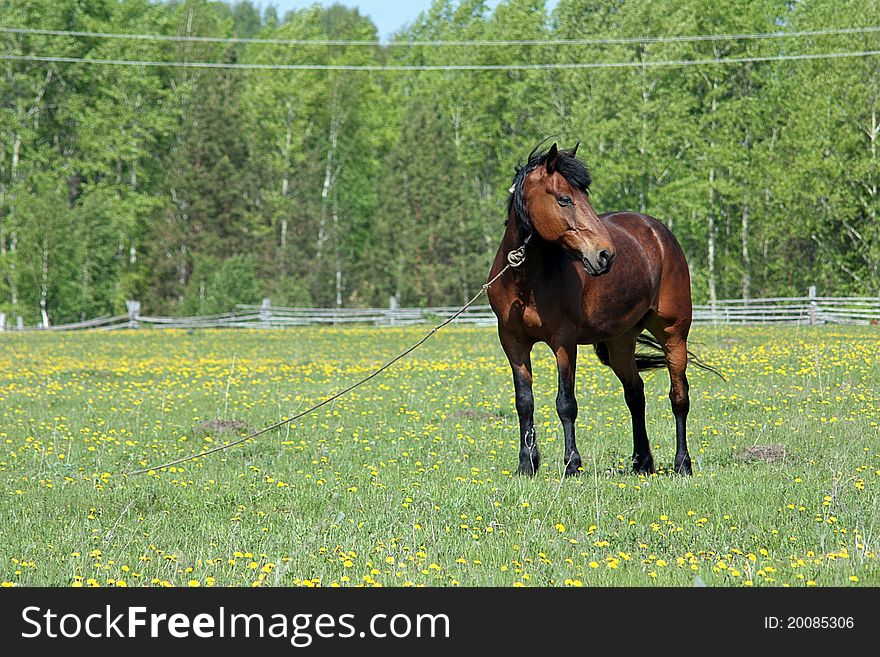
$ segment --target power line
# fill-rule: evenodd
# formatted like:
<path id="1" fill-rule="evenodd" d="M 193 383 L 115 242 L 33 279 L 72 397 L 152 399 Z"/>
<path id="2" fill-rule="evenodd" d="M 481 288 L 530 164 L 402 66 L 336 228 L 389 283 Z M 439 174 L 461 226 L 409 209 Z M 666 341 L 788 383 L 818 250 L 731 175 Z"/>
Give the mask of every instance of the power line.
<path id="1" fill-rule="evenodd" d="M 483 71 L 621 68 L 682 67 L 705 65 L 721 65 L 778 61 L 796 61 L 866 57 L 880 55 L 880 50 L 825 53 L 805 53 L 789 55 L 758 56 L 686 60 L 546 63 L 486 65 L 481 64 L 467 65 L 356 65 L 334 64 L 276 64 L 162 61 L 106 59 L 5 54 L 0 55 L 0 60 L 108 65 L 220 69 L 321 71 L 365 71 L 370 72 L 393 71 Z"/>
<path id="2" fill-rule="evenodd" d="M 509 46 L 602 45 L 637 43 L 669 43 L 732 40 L 755 40 L 834 35 L 863 34 L 880 32 L 880 26 L 861 27 L 782 32 L 655 36 L 596 38 L 592 39 L 473 40 L 464 41 L 422 40 L 381 42 L 376 40 L 334 40 L 272 39 L 149 34 L 134 34 L 5 27 L 0 27 L 0 33 L 37 35 L 180 42 L 238 43 L 249 44 L 336 46 L 377 46 L 398 47 L 443 46 L 468 47 Z"/>

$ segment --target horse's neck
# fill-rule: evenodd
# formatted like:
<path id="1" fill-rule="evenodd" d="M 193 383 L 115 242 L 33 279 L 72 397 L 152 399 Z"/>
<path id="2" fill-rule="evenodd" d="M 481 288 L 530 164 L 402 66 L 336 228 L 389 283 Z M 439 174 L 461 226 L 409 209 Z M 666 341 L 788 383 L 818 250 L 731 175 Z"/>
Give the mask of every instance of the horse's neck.
<path id="1" fill-rule="evenodd" d="M 504 235 L 501 244 L 501 249 L 504 255 L 522 246 L 523 244 L 523 238 L 520 234 L 520 230 L 517 221 L 511 217 L 508 221 Z"/>

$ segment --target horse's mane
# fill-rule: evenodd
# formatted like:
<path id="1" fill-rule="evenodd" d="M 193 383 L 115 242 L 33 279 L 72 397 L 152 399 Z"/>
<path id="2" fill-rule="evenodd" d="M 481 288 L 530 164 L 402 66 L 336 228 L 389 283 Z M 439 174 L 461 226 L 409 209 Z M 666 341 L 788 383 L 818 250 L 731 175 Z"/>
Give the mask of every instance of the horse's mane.
<path id="1" fill-rule="evenodd" d="M 531 219 L 526 209 L 523 188 L 524 178 L 536 168 L 545 165 L 549 151 L 539 151 L 540 143 L 529 155 L 526 165 L 516 165 L 511 194 L 508 201 L 508 220 L 512 214 L 517 222 L 522 240 L 533 232 Z M 592 181 L 591 175 L 586 165 L 571 153 L 576 149 L 560 150 L 558 154 L 556 167 L 558 171 L 573 187 L 587 192 Z"/>

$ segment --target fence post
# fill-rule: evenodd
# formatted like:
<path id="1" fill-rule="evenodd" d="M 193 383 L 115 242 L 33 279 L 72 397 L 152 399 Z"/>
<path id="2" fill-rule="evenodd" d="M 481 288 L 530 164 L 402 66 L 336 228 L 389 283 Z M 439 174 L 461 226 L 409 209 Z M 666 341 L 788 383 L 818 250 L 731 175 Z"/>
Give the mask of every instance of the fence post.
<path id="1" fill-rule="evenodd" d="M 271 319 L 271 300 L 268 298 L 264 298 L 262 301 L 259 314 L 260 318 L 261 326 L 263 328 L 267 327 Z"/>
<path id="2" fill-rule="evenodd" d="M 139 321 L 141 304 L 138 300 L 126 300 L 126 305 L 129 321 L 129 327 L 135 329 L 140 327 Z"/>
<path id="3" fill-rule="evenodd" d="M 389 321 L 389 325 L 396 325 L 396 312 L 399 307 L 399 298 L 395 295 L 389 296 L 389 311 L 388 315 Z"/>
<path id="4" fill-rule="evenodd" d="M 25 329 L 24 328 L 24 324 L 23 317 L 19 315 L 17 316 L 16 317 L 16 329 L 20 331 Z"/>
<path id="5" fill-rule="evenodd" d="M 816 299 L 817 293 L 817 289 L 815 285 L 809 287 L 808 293 L 809 301 L 809 305 L 808 312 L 810 325 L 817 325 L 817 304 Z"/>
<path id="6" fill-rule="evenodd" d="M 0 312 L 0 331 L 5 331 L 6 329 L 6 313 L 4 313 Z"/>

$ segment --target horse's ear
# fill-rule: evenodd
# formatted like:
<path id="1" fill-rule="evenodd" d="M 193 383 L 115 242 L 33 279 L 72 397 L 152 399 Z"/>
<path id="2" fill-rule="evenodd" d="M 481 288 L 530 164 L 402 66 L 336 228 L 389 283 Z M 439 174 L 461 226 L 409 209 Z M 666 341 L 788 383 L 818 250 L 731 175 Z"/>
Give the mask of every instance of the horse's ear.
<path id="1" fill-rule="evenodd" d="M 559 154 L 556 142 L 551 147 L 547 154 L 546 159 L 545 165 L 547 173 L 551 175 L 556 171 L 557 159 Z"/>
<path id="2" fill-rule="evenodd" d="M 575 157 L 579 146 L 579 142 L 572 148 L 561 151 L 560 150 L 560 154 L 570 157 Z"/>

